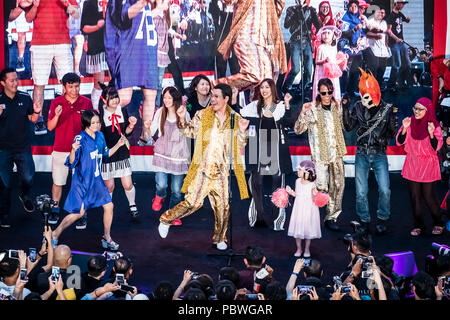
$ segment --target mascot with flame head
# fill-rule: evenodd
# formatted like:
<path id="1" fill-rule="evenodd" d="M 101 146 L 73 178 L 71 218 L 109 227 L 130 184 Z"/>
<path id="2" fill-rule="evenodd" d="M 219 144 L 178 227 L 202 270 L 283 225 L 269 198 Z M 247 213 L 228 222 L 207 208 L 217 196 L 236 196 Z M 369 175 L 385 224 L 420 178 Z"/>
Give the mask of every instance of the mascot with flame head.
<path id="1" fill-rule="evenodd" d="M 373 169 L 378 185 L 379 192 L 376 228 L 376 233 L 380 235 L 386 233 L 387 229 L 386 223 L 390 216 L 390 188 L 388 162 L 386 151 L 389 139 L 394 138 L 398 129 L 397 108 L 391 104 L 385 103 L 381 98 L 381 94 L 379 85 L 373 74 L 360 69 L 362 73 L 359 84 L 359 91 L 362 99 L 355 103 L 352 109 L 350 109 L 350 99 L 345 95 L 342 100 L 344 130 L 349 131 L 355 129 L 357 140 L 357 149 L 355 158 L 356 209 L 361 227 L 364 231 L 369 232 L 370 221 L 371 221 L 368 202 L 368 179 L 370 168 Z"/>

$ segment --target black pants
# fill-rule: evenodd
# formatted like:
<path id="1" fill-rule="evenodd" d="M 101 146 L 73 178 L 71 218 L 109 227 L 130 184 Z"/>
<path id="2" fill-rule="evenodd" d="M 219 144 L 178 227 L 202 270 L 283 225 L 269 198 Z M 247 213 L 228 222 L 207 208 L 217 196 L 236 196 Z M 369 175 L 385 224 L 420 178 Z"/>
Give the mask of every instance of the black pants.
<path id="1" fill-rule="evenodd" d="M 226 77 L 227 65 L 228 62 L 230 69 L 230 74 L 233 75 L 239 73 L 240 69 L 240 67 L 237 58 L 234 54 L 233 52 L 232 56 L 227 60 L 224 60 L 222 55 L 218 52 L 216 52 L 216 60 L 217 74 L 217 78 L 222 78 Z"/>
<path id="2" fill-rule="evenodd" d="M 340 79 L 341 93 L 347 93 L 352 96 L 357 89 L 359 81 L 360 72 L 359 67 L 362 67 L 363 59 L 363 55 L 358 55 L 350 56 L 348 62 L 348 71 L 345 71 Z"/>
<path id="3" fill-rule="evenodd" d="M 170 63 L 167 68 L 168 68 L 168 71 L 172 74 L 175 84 L 175 85 L 180 92 L 181 92 L 183 96 L 185 93 L 184 84 L 182 74 L 182 72 L 178 63 L 175 57 L 173 43 L 172 44 L 172 39 L 173 38 L 169 37 L 169 50 L 168 55 L 170 59 Z"/>
<path id="4" fill-rule="evenodd" d="M 423 183 L 407 180 L 413 214 L 414 224 L 414 228 L 419 228 L 423 230 L 425 229 L 425 225 L 423 217 L 422 208 L 423 199 L 424 200 L 432 216 L 434 226 L 444 226 L 441 213 L 439 204 L 436 195 L 434 186 L 434 182 L 427 183 Z"/>
<path id="5" fill-rule="evenodd" d="M 366 65 L 367 67 L 373 74 L 380 86 L 383 84 L 383 78 L 385 71 L 387 62 L 387 58 L 378 57 L 374 55 L 371 49 L 370 48 L 366 50 L 365 49 L 366 55 L 365 54 L 366 61 Z"/>
<path id="6" fill-rule="evenodd" d="M 257 213 L 256 224 L 265 224 L 274 230 L 274 223 L 277 218 L 279 214 L 280 209 L 275 206 L 271 201 L 271 195 L 276 189 L 281 187 L 282 183 L 282 175 L 263 175 L 257 171 L 253 171 L 251 179 L 252 187 L 252 196 L 254 200 Z"/>

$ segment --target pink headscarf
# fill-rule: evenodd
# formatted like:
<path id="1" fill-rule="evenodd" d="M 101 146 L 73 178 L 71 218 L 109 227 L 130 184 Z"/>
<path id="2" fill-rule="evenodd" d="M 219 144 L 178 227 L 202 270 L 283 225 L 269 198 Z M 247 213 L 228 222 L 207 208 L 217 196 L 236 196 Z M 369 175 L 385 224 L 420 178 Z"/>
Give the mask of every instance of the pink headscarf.
<path id="1" fill-rule="evenodd" d="M 422 119 L 416 119 L 413 115 L 411 118 L 411 136 L 416 140 L 422 140 L 429 136 L 428 127 L 428 122 L 433 122 L 436 128 L 441 125 L 438 122 L 435 117 L 434 110 L 432 102 L 429 98 L 421 97 L 416 103 L 420 104 L 426 108 L 426 113 Z"/>

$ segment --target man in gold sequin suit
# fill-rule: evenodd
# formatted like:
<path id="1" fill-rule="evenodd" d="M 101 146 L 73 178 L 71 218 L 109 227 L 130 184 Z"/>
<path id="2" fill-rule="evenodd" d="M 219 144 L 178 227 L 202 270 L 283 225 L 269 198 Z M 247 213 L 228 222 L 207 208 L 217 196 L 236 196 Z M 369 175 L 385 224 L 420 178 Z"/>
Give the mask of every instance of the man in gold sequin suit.
<path id="1" fill-rule="evenodd" d="M 237 113 L 232 114 L 232 110 L 229 104 L 232 97 L 232 92 L 230 86 L 223 84 L 219 84 L 213 89 L 211 97 L 211 106 L 197 112 L 191 122 L 180 122 L 180 128 L 183 134 L 192 138 L 196 138 L 194 155 L 182 188 L 182 192 L 186 193 L 185 200 L 163 214 L 160 218 L 159 233 L 162 238 L 166 238 L 170 226 L 174 220 L 183 218 L 193 213 L 203 206 L 204 197 L 208 196 L 215 215 L 215 228 L 212 240 L 219 250 L 227 249 L 226 236 L 230 211 L 229 204 L 229 179 L 230 154 L 232 150 L 233 162 L 233 167 L 238 183 L 241 199 L 248 198 L 247 187 L 242 162 L 241 149 L 245 147 L 247 140 L 246 131 L 249 121 L 244 119 Z M 185 119 L 186 108 L 182 105 L 177 112 L 180 120 Z M 231 132 L 233 132 L 233 145 L 231 150 Z M 231 130 L 231 117 L 234 117 L 233 124 L 233 130 Z"/>
<path id="2" fill-rule="evenodd" d="M 284 0 L 220 0 L 226 5 L 234 5 L 235 7 L 232 24 L 230 31 L 218 49 L 226 61 L 229 57 L 232 49 L 238 60 L 240 67 L 240 72 L 234 75 L 224 78 L 217 79 L 214 84 L 225 83 L 236 88 L 240 91 L 252 88 L 266 78 L 270 78 L 276 81 L 279 74 L 287 71 L 286 55 L 283 37 L 279 20 L 284 7 Z"/>
<path id="3" fill-rule="evenodd" d="M 329 201 L 327 205 L 327 214 L 325 218 L 325 226 L 332 231 L 339 231 L 336 221 L 342 210 L 342 201 L 345 184 L 345 172 L 344 168 L 343 157 L 346 153 L 346 147 L 343 135 L 342 118 L 342 111 L 338 103 L 333 97 L 333 84 L 330 79 L 321 79 L 318 83 L 318 95 L 314 103 L 306 103 L 303 107 L 298 119 L 295 124 L 295 133 L 300 134 L 308 130 L 308 137 L 311 150 L 311 156 L 316 165 L 317 181 L 317 190 L 329 193 Z"/>

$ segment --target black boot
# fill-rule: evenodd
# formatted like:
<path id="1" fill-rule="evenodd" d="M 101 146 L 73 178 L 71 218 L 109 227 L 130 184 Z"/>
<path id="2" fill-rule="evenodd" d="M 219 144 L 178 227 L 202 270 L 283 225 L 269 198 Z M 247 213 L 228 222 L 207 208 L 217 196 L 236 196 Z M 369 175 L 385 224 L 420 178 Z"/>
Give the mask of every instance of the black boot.
<path id="1" fill-rule="evenodd" d="M 381 219 L 377 219 L 376 228 L 376 234 L 378 235 L 382 235 L 386 234 L 387 230 L 386 223 L 386 221 Z"/>
<path id="2" fill-rule="evenodd" d="M 335 221 L 330 219 L 331 220 L 325 220 L 325 227 L 326 227 L 330 230 L 335 232 L 340 231 L 340 229 L 338 225 L 337 225 Z"/>

